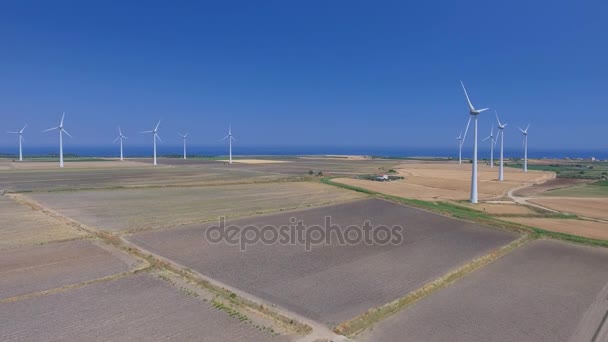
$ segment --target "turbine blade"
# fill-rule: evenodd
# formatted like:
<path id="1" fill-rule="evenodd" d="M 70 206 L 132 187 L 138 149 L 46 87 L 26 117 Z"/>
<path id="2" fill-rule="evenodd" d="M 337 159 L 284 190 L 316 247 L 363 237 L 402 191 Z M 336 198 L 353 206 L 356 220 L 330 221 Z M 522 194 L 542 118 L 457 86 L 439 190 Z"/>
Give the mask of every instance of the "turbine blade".
<path id="1" fill-rule="evenodd" d="M 476 111 L 480 113 L 490 109 L 491 108 L 484 108 L 483 109 L 479 109 Z"/>
<path id="2" fill-rule="evenodd" d="M 524 130 L 522 130 L 519 126 L 518 128 L 519 130 L 522 134 L 525 133 Z"/>
<path id="3" fill-rule="evenodd" d="M 46 132 L 54 130 L 59 129 L 59 127 L 52 127 L 54 128 L 50 128 L 43 131 L 41 132 Z"/>
<path id="4" fill-rule="evenodd" d="M 161 121 L 159 120 L 154 130 L 155 131 L 157 131 Z"/>
<path id="5" fill-rule="evenodd" d="M 9 131 L 6 132 L 9 134 L 19 134 L 19 132 Z"/>
<path id="6" fill-rule="evenodd" d="M 469 119 L 466 126 L 465 130 L 464 135 L 461 142 L 461 146 L 463 145 L 466 139 L 466 137 L 470 124 L 471 120 L 471 116 L 469 114 Z"/>
<path id="7" fill-rule="evenodd" d="M 65 112 L 63 112 L 60 124 L 59 126 L 62 127 L 64 122 Z"/>
<path id="8" fill-rule="evenodd" d="M 74 138 L 64 129 L 62 129 L 63 132 L 71 138 Z"/>
<path id="9" fill-rule="evenodd" d="M 120 125 L 119 127 L 118 125 L 119 136 L 122 136 L 123 135 L 121 129 Z"/>
<path id="10" fill-rule="evenodd" d="M 219 141 L 223 141 L 231 135 L 226 135 L 225 137 L 219 140 Z"/>
<path id="11" fill-rule="evenodd" d="M 487 140 L 491 138 L 491 136 L 489 136 L 485 138 L 482 140 L 482 142 Z"/>
<path id="12" fill-rule="evenodd" d="M 20 133 L 24 133 L 23 132 L 28 125 L 29 124 L 25 124 L 23 128 L 21 129 L 19 133 L 22 134 Z"/>
<path id="13" fill-rule="evenodd" d="M 237 139 L 232 136 L 229 137 L 234 141 L 237 141 Z"/>
<path id="14" fill-rule="evenodd" d="M 530 126 L 530 124 L 528 124 L 525 130 L 526 134 Z"/>
<path id="15" fill-rule="evenodd" d="M 120 136 L 118 137 L 112 141 L 114 142 L 112 143 L 117 143 L 115 142 L 121 138 Z"/>
<path id="16" fill-rule="evenodd" d="M 464 85 L 462 81 L 460 81 L 467 100 L 467 101 L 470 111 L 474 111 L 475 110 L 468 96 L 468 94 Z"/>
<path id="17" fill-rule="evenodd" d="M 188 136 L 189 132 L 187 132 L 186 134 L 185 132 L 184 138 L 186 138 Z"/>
<path id="18" fill-rule="evenodd" d="M 495 109 L 495 113 L 497 121 L 499 127 L 502 126 L 500 121 L 499 118 L 497 111 Z"/>
<path id="19" fill-rule="evenodd" d="M 153 133 L 153 131 L 140 131 L 142 132 L 138 132 L 141 133 Z"/>
<path id="20" fill-rule="evenodd" d="M 164 142 L 163 141 L 158 134 L 155 133 L 154 135 L 156 139 L 157 138 L 160 142 Z"/>

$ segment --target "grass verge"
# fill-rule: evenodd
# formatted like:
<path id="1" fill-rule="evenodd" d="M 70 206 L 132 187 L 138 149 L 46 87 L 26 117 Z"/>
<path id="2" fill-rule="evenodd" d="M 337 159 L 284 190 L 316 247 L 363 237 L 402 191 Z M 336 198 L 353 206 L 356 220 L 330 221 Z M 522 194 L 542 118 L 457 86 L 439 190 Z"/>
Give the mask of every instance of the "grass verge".
<path id="1" fill-rule="evenodd" d="M 568 234 L 553 232 L 538 228 L 517 223 L 505 221 L 484 212 L 452 203 L 438 201 L 434 202 L 415 199 L 410 199 L 381 193 L 358 187 L 332 181 L 329 177 L 319 179 L 322 183 L 339 187 L 363 193 L 397 203 L 407 205 L 452 217 L 489 225 L 495 227 L 533 235 L 533 237 L 545 237 L 578 243 L 589 245 L 604 247 L 608 247 L 608 241 L 588 238 Z M 569 215 L 559 214 L 550 217 L 554 218 L 573 219 L 577 217 Z"/>

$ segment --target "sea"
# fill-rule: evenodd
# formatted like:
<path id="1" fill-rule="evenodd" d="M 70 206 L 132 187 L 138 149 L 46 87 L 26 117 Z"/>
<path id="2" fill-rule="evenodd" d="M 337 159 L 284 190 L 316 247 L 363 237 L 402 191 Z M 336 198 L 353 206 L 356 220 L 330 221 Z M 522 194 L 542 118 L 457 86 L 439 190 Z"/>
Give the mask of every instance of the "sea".
<path id="1" fill-rule="evenodd" d="M 233 156 L 258 156 L 262 155 L 275 156 L 320 155 L 362 155 L 397 158 L 422 157 L 458 158 L 458 148 L 416 147 L 385 147 L 305 146 L 233 146 Z M 538 159 L 542 158 L 557 159 L 567 158 L 576 159 L 589 159 L 593 157 L 597 160 L 608 160 L 608 149 L 529 149 L 528 158 Z M 119 157 L 119 149 L 117 145 L 111 146 L 65 146 L 64 154 L 70 154 L 82 157 Z M 188 146 L 188 155 L 211 157 L 228 155 L 228 147 L 220 146 L 194 146 Z M 37 156 L 56 155 L 58 151 L 58 146 L 24 146 L 24 156 Z M 152 146 L 124 146 L 125 157 L 150 157 L 152 153 Z M 163 145 L 158 147 L 157 155 L 182 155 L 182 146 L 171 146 Z M 523 149 L 505 149 L 504 158 L 523 158 Z M 15 154 L 19 152 L 15 146 L 0 146 L 0 155 Z M 478 156 L 481 159 L 490 159 L 489 149 L 480 148 Z M 463 148 L 463 158 L 470 158 L 472 152 L 470 148 Z M 494 157 L 498 158 L 498 148 L 494 153 Z"/>

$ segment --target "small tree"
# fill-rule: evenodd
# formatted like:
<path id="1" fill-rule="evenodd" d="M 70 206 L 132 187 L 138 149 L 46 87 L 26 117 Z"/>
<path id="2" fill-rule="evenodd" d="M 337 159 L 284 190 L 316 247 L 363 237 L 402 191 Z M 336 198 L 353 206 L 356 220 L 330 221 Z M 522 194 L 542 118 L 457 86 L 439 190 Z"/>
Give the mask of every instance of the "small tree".
<path id="1" fill-rule="evenodd" d="M 317 176 L 321 177 L 322 176 L 323 176 L 322 170 L 321 172 L 320 170 L 317 174 Z"/>
<path id="2" fill-rule="evenodd" d="M 309 175 L 313 175 L 314 173 L 314 171 L 313 170 L 309 170 L 308 173 Z"/>

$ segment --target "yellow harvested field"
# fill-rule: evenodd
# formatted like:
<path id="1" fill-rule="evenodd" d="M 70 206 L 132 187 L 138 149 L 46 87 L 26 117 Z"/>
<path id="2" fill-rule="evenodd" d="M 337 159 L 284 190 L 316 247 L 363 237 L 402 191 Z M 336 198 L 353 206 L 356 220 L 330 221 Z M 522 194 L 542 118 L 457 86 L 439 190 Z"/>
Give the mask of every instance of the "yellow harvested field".
<path id="1" fill-rule="evenodd" d="M 608 220 L 608 198 L 536 198 L 529 200 L 529 202 L 563 212 L 593 218 Z"/>
<path id="2" fill-rule="evenodd" d="M 470 187 L 471 165 L 461 165 L 450 163 L 407 163 L 401 164 L 395 168 L 400 176 L 404 176 L 405 180 L 389 182 L 377 182 L 359 179 L 350 179 L 344 178 L 334 179 L 334 181 L 391 195 L 409 198 L 431 200 L 464 200 L 469 197 Z M 511 189 L 528 184 L 539 183 L 554 178 L 555 174 L 550 172 L 532 171 L 524 173 L 516 169 L 505 168 L 505 182 L 497 182 L 498 168 L 491 168 L 486 165 L 480 165 L 478 170 L 479 178 L 478 190 L 480 199 L 492 199 L 502 197 Z"/>
<path id="3" fill-rule="evenodd" d="M 189 224 L 196 224 L 213 220 L 223 217 L 234 218 L 284 210 L 299 209 L 343 202 L 364 197 L 363 194 L 313 182 L 279 182 L 263 184 L 240 184 L 220 186 L 147 188 L 133 189 L 95 190 L 32 193 L 27 195 L 42 206 L 50 208 L 66 216 L 90 226 L 105 230 L 120 231 L 135 231 L 152 229 L 171 228 Z"/>
<path id="4" fill-rule="evenodd" d="M 543 229 L 554 232 L 563 233 L 596 239 L 608 240 L 608 223 L 571 219 L 534 218 L 526 217 L 510 217 L 508 218 L 501 218 L 501 219 L 526 225 Z"/>
<path id="5" fill-rule="evenodd" d="M 86 234 L 27 205 L 19 203 L 15 200 L 7 196 L 0 196 L 0 232 L 0 250 L 20 246 L 41 244 L 54 241 L 59 241 L 82 237 Z"/>
<path id="6" fill-rule="evenodd" d="M 283 163 L 287 163 L 290 161 L 280 160 L 273 160 L 253 159 L 233 159 L 232 163 L 251 164 L 270 164 Z M 218 160 L 219 162 L 223 162 L 227 163 L 230 161 L 226 159 L 227 160 Z"/>

